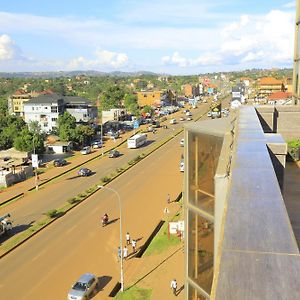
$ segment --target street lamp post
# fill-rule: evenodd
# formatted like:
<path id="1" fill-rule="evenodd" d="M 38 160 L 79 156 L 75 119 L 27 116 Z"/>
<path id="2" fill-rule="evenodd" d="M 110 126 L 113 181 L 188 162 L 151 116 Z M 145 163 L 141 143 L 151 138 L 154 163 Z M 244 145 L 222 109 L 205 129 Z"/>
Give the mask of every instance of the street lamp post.
<path id="1" fill-rule="evenodd" d="M 101 140 L 100 138 L 101 142 L 101 147 L 102 157 L 104 155 L 103 150 L 103 144 L 104 146 L 103 139 L 103 124 L 101 124 L 101 132 L 100 130 L 101 134 Z"/>
<path id="2" fill-rule="evenodd" d="M 117 197 L 119 203 L 119 207 L 120 225 L 120 242 L 119 240 L 121 252 L 120 263 L 120 276 L 121 290 L 123 293 L 124 289 L 124 280 L 123 261 L 123 255 L 122 236 L 122 212 L 121 199 L 119 193 L 115 190 L 111 188 L 105 186 L 99 185 L 98 188 L 105 189 L 112 191 Z"/>

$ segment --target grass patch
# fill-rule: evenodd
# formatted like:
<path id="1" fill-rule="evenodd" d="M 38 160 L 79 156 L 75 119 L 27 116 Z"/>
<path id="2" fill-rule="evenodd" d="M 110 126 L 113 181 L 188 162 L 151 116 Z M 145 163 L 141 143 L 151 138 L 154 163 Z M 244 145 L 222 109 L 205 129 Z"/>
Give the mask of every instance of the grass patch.
<path id="1" fill-rule="evenodd" d="M 129 289 L 124 291 L 125 292 L 119 292 L 115 298 L 114 296 L 114 299 L 119 300 L 150 300 L 151 298 L 152 290 L 150 289 L 146 289 L 140 288 L 136 286 L 134 286 Z"/>
<path id="2" fill-rule="evenodd" d="M 179 238 L 175 235 L 171 234 L 168 237 L 168 221 L 166 221 L 158 233 L 154 238 L 147 249 L 144 254 L 144 256 L 148 256 L 153 255 L 160 254 L 166 250 L 170 247 L 175 245 L 179 245 L 181 242 Z M 176 221 L 180 219 L 180 214 L 178 211 L 174 217 L 173 217 L 171 221 Z"/>

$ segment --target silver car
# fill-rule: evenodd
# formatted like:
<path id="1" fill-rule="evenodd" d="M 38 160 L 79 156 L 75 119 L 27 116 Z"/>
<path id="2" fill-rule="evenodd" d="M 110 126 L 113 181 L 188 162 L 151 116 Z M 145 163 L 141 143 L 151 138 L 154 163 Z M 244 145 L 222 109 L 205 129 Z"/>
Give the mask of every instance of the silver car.
<path id="1" fill-rule="evenodd" d="M 90 299 L 90 297 L 96 293 L 97 293 L 98 282 L 98 278 L 95 275 L 88 273 L 82 275 L 72 287 L 68 294 L 68 300 L 83 300 Z"/>

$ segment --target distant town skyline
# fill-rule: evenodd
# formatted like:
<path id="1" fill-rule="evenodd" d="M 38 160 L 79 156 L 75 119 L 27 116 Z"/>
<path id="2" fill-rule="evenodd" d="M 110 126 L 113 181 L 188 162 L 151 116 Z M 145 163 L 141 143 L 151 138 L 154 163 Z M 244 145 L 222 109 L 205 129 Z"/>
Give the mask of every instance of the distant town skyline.
<path id="1" fill-rule="evenodd" d="M 292 68 L 294 49 L 295 1 L 271 0 L 258 1 L 226 0 L 215 0 L 208 2 L 193 0 L 164 1 L 124 0 L 107 1 L 97 0 L 78 1 L 66 0 L 46 2 L 42 4 L 37 0 L 16 0 L 2 2 L 0 10 L 0 72 L 96 70 L 105 72 L 122 71 L 129 72 L 146 71 L 179 75 L 241 70 L 255 68 Z"/>

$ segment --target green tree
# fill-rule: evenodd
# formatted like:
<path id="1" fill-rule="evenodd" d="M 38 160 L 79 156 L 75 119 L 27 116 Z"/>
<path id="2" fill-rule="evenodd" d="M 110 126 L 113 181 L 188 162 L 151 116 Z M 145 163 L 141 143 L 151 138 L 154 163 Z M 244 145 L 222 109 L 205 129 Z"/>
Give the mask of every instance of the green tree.
<path id="1" fill-rule="evenodd" d="M 14 146 L 17 150 L 22 151 L 39 153 L 43 153 L 44 149 L 44 139 L 42 135 L 40 134 L 36 134 L 33 132 L 31 132 L 27 127 L 22 130 L 20 135 L 15 138 L 14 142 Z"/>
<path id="2" fill-rule="evenodd" d="M 142 111 L 145 113 L 150 113 L 151 114 L 152 113 L 152 109 L 151 106 L 145 105 L 147 106 L 144 106 Z"/>
<path id="3" fill-rule="evenodd" d="M 75 130 L 75 137 L 74 135 L 75 142 L 76 142 L 81 145 L 89 145 L 91 142 L 95 134 L 95 132 L 90 126 L 84 125 L 79 125 Z"/>
<path id="4" fill-rule="evenodd" d="M 104 110 L 108 110 L 113 108 L 117 108 L 121 107 L 122 101 L 124 97 L 124 90 L 119 86 L 115 85 L 110 87 L 101 95 L 100 99 L 101 101 L 101 109 Z"/>
<path id="5" fill-rule="evenodd" d="M 58 119 L 58 123 L 59 129 L 58 127 L 59 135 L 60 139 L 66 141 L 74 141 L 76 133 L 75 134 L 76 124 L 76 118 L 73 116 L 68 112 L 64 112 L 64 114 L 59 116 Z"/>
<path id="6" fill-rule="evenodd" d="M 137 101 L 137 96 L 134 94 L 126 94 L 124 98 L 124 105 L 128 112 L 130 112 L 132 114 L 137 116 L 140 115 L 139 107 Z"/>
<path id="7" fill-rule="evenodd" d="M 24 122 L 22 118 L 16 116 L 3 114 L 4 115 L 0 114 L 0 150 L 2 150 L 10 148 L 13 146 L 14 140 L 17 136 L 19 136 L 21 131 L 25 128 L 27 127 L 25 122 Z"/>

